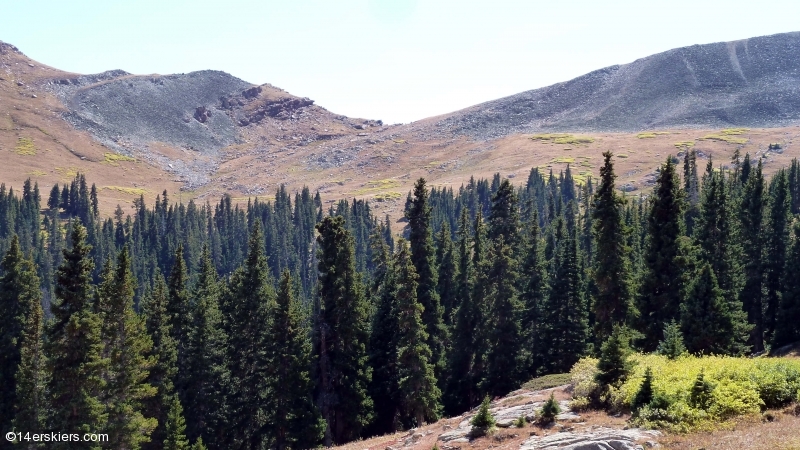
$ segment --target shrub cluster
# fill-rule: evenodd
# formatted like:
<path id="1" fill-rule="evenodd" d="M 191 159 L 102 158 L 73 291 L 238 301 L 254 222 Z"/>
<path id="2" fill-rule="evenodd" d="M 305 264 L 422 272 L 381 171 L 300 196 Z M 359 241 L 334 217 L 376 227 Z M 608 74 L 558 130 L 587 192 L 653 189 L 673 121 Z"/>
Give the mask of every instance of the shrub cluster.
<path id="1" fill-rule="evenodd" d="M 783 358 L 765 358 L 753 359 L 712 356 L 701 357 L 683 356 L 672 360 L 662 355 L 649 355 L 633 354 L 628 360 L 633 367 L 627 379 L 618 387 L 607 391 L 609 406 L 613 409 L 634 411 L 634 422 L 640 426 L 663 428 L 683 432 L 705 427 L 714 422 L 722 421 L 736 416 L 759 413 L 766 408 L 776 408 L 790 404 L 800 396 L 800 360 Z M 571 372 L 576 398 L 590 398 L 603 388 L 594 380 L 597 373 L 597 360 L 586 358 L 576 364 Z M 649 368 L 650 373 L 649 380 L 645 380 Z"/>

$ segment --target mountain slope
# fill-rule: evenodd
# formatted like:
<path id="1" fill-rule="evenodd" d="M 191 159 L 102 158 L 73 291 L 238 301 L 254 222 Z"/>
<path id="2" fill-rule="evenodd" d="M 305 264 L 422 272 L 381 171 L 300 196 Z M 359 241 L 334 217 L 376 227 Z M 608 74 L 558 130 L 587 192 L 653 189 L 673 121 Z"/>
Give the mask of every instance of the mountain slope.
<path id="1" fill-rule="evenodd" d="M 733 126 L 756 127 L 779 127 L 800 122 L 800 32 L 795 32 L 742 40 L 679 48 L 637 60 L 629 64 L 607 67 L 563 83 L 484 103 L 450 115 L 436 124 L 439 129 L 485 138 L 541 130 L 564 131 L 608 131 L 627 132 L 647 129 L 697 127 L 715 128 Z"/>
<path id="2" fill-rule="evenodd" d="M 282 183 L 292 192 L 306 185 L 321 192 L 327 203 L 346 197 L 372 198 L 376 213 L 402 217 L 403 199 L 417 177 L 426 177 L 431 185 L 458 187 L 472 176 L 491 177 L 493 173 L 524 179 L 532 167 L 558 172 L 571 163 L 578 182 L 596 174 L 602 151 L 613 150 L 618 156 L 619 185 L 629 191 L 648 187 L 665 156 L 692 148 L 725 164 L 736 149 L 763 161 L 769 174 L 800 154 L 795 144 L 800 133 L 800 32 L 725 43 L 688 47 L 657 54 L 625 65 L 606 68 L 560 84 L 481 104 L 461 111 L 408 124 L 387 126 L 379 121 L 351 118 L 330 112 L 309 99 L 295 96 L 269 84 L 256 86 L 223 72 L 207 71 L 170 75 L 133 75 L 119 69 L 89 76 L 69 73 L 33 61 L 11 45 L 0 43 L 0 156 L 0 179 L 17 188 L 30 176 L 46 190 L 55 182 L 64 183 L 80 170 L 100 187 L 102 210 L 109 214 L 118 203 L 126 204 L 142 194 L 149 201 L 165 189 L 171 196 L 213 201 L 225 193 L 242 202 L 249 196 L 271 196 Z M 578 139 L 532 139 L 529 133 L 543 130 L 582 132 Z M 734 136 L 720 135 L 719 127 L 748 127 Z M 659 128 L 662 132 L 641 135 L 633 131 Z"/>

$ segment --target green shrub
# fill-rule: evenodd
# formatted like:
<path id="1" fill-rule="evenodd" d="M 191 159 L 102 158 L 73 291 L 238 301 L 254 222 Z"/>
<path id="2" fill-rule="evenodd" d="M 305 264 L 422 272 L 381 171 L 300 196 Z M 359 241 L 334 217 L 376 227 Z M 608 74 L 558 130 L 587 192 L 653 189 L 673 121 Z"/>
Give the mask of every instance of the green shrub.
<path id="1" fill-rule="evenodd" d="M 574 398 L 570 401 L 569 406 L 570 409 L 575 412 L 580 412 L 589 410 L 591 405 L 590 399 L 587 397 L 579 396 Z"/>
<path id="2" fill-rule="evenodd" d="M 701 357 L 684 355 L 672 360 L 663 355 L 649 355 L 633 354 L 630 359 L 636 363 L 628 377 L 620 386 L 607 390 L 607 406 L 620 410 L 627 409 L 633 410 L 645 379 L 647 368 L 651 369 L 652 400 L 639 408 L 633 421 L 636 426 L 663 428 L 679 432 L 685 432 L 717 426 L 722 421 L 736 416 L 758 414 L 766 407 L 773 408 L 800 400 L 800 360 L 791 358 L 743 358 L 712 356 Z M 581 360 L 573 369 L 573 377 L 577 378 L 579 373 L 590 373 L 585 368 L 587 361 Z"/>
<path id="3" fill-rule="evenodd" d="M 494 417 L 489 410 L 490 404 L 490 400 L 488 396 L 486 396 L 483 401 L 477 413 L 470 422 L 472 426 L 471 435 L 473 437 L 479 437 L 490 433 L 494 430 L 496 422 Z"/>
<path id="4" fill-rule="evenodd" d="M 600 385 L 596 380 L 598 372 L 598 360 L 594 358 L 588 357 L 580 360 L 576 363 L 570 371 L 570 379 L 573 386 L 573 397 L 591 397 L 599 389 Z"/>
<path id="5" fill-rule="evenodd" d="M 549 399 L 544 403 L 540 411 L 540 421 L 545 424 L 554 422 L 556 417 L 561 411 L 560 407 L 558 403 L 555 399 L 552 391 Z"/>
<path id="6" fill-rule="evenodd" d="M 520 416 L 514 423 L 514 427 L 515 426 L 518 428 L 524 428 L 527 423 L 527 421 L 524 416 Z"/>

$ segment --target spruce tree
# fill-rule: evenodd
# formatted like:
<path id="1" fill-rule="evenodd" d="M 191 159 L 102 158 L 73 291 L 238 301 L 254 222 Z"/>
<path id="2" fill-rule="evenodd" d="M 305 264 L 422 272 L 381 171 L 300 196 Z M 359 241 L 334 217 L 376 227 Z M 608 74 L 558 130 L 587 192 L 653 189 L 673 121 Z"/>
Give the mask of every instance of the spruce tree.
<path id="1" fill-rule="evenodd" d="M 519 321 L 520 307 L 516 288 L 517 276 L 517 263 L 510 246 L 505 243 L 503 234 L 499 236 L 492 247 L 489 259 L 490 267 L 488 276 L 491 302 L 488 323 L 490 347 L 486 356 L 487 371 L 483 384 L 483 390 L 493 396 L 502 396 L 517 388 L 520 382 L 520 359 L 521 333 Z"/>
<path id="2" fill-rule="evenodd" d="M 696 225 L 696 232 L 695 236 L 701 250 L 701 259 L 709 263 L 724 297 L 731 303 L 732 307 L 737 303 L 740 309 L 739 297 L 744 280 L 741 263 L 742 256 L 736 232 L 735 223 L 732 219 L 732 199 L 723 173 L 714 171 L 711 159 L 709 159 L 702 186 L 700 212 Z"/>
<path id="3" fill-rule="evenodd" d="M 489 239 L 496 242 L 501 235 L 509 247 L 516 251 L 519 244 L 519 236 L 520 224 L 518 200 L 515 190 L 508 179 L 504 179 L 492 199 L 491 214 L 489 218 L 488 235 Z"/>
<path id="4" fill-rule="evenodd" d="M 800 265 L 800 222 L 794 222 L 793 227 L 793 237 L 790 249 L 787 257 L 782 286 L 782 293 L 779 312 L 773 342 L 773 348 L 777 348 L 800 340 L 800 279 L 795 272 Z"/>
<path id="5" fill-rule="evenodd" d="M 20 260 L 14 270 L 23 288 L 23 295 L 19 296 L 20 303 L 28 303 L 19 306 L 26 311 L 25 324 L 20 337 L 19 344 L 20 361 L 18 365 L 14 380 L 16 395 L 14 409 L 13 428 L 18 431 L 24 431 L 32 433 L 38 433 L 43 431 L 47 402 L 45 387 L 47 376 L 42 345 L 43 312 L 40 301 L 39 282 L 33 261 L 29 259 Z M 7 283 L 3 282 L 2 287 L 4 293 L 8 293 L 5 289 Z M 6 271 L 4 281 L 10 273 Z M 9 254 L 13 251 L 13 242 Z"/>
<path id="6" fill-rule="evenodd" d="M 444 313 L 443 318 L 445 326 L 452 328 L 454 317 L 454 312 L 458 307 L 457 284 L 457 271 L 455 247 L 452 240 L 449 226 L 446 221 L 437 235 L 436 260 L 439 276 L 439 280 L 437 286 L 437 292 L 440 298 Z"/>
<path id="7" fill-rule="evenodd" d="M 399 333 L 397 342 L 398 348 L 397 364 L 399 379 L 400 403 L 406 415 L 412 419 L 417 427 L 422 426 L 425 420 L 434 421 L 438 419 L 440 406 L 440 393 L 430 360 L 432 354 L 426 342 L 427 335 L 422 320 L 423 307 L 417 300 L 417 276 L 406 241 L 401 239 L 397 243 L 398 251 L 395 258 L 397 280 L 396 304 Z"/>
<path id="8" fill-rule="evenodd" d="M 266 404 L 269 410 L 270 447 L 279 450 L 291 448 L 315 448 L 321 444 L 326 425 L 312 399 L 313 385 L 310 375 L 311 365 L 311 344 L 300 304 L 294 299 L 292 278 L 287 268 L 283 270 L 277 295 L 277 306 L 274 310 L 267 339 L 268 347 L 269 370 L 266 394 Z"/>
<path id="9" fill-rule="evenodd" d="M 168 278 L 169 298 L 167 305 L 167 312 L 169 316 L 171 334 L 175 342 L 177 351 L 177 365 L 178 371 L 174 380 L 176 390 L 182 402 L 186 401 L 185 392 L 186 377 L 188 373 L 187 362 L 187 351 L 189 344 L 189 334 L 191 327 L 191 310 L 188 286 L 188 273 L 184 256 L 183 246 L 179 245 L 174 255 L 174 261 Z"/>
<path id="10" fill-rule="evenodd" d="M 543 243 L 540 234 L 538 212 L 534 209 L 530 218 L 526 235 L 527 244 L 520 277 L 522 308 L 520 323 L 523 346 L 522 352 L 523 358 L 521 370 L 523 378 L 527 379 L 535 377 L 540 369 L 548 343 L 542 341 L 543 320 L 547 301 L 548 282 L 546 261 L 544 260 Z"/>
<path id="11" fill-rule="evenodd" d="M 415 182 L 412 201 L 406 213 L 409 229 L 409 238 L 412 261 L 419 277 L 417 294 L 419 302 L 424 308 L 422 317 L 428 334 L 427 343 L 432 353 L 431 361 L 434 367 L 434 372 L 438 378 L 443 373 L 445 343 L 447 339 L 447 330 L 443 321 L 444 310 L 441 305 L 439 295 L 437 291 L 438 278 L 432 234 L 431 219 L 431 208 L 429 202 L 429 192 L 424 178 L 420 178 Z"/>
<path id="12" fill-rule="evenodd" d="M 71 247 L 64 250 L 64 261 L 58 270 L 56 284 L 56 301 L 51 307 L 53 318 L 47 327 L 45 352 L 51 377 L 48 387 L 50 402 L 48 428 L 65 433 L 91 433 L 104 429 L 107 417 L 100 396 L 106 385 L 102 376 L 108 361 L 102 357 L 103 345 L 101 338 L 102 319 L 92 309 L 93 288 L 91 284 L 91 275 L 94 265 L 90 257 L 91 248 L 86 242 L 86 230 L 79 222 L 74 222 L 71 229 Z M 60 442 L 52 445 L 53 448 L 73 449 L 82 448 L 97 448 L 96 444 L 85 442 Z"/>
<path id="13" fill-rule="evenodd" d="M 484 398 L 477 414 L 471 419 L 470 424 L 473 426 L 469 437 L 481 437 L 493 431 L 497 422 L 490 411 L 490 399 L 488 395 L 484 397 Z"/>
<path id="14" fill-rule="evenodd" d="M 373 404 L 366 392 L 371 378 L 371 371 L 367 363 L 366 345 L 368 340 L 368 312 L 360 278 L 355 269 L 354 240 L 345 227 L 344 217 L 327 217 L 317 225 L 319 253 L 316 315 L 314 324 L 315 342 L 314 356 L 317 378 L 317 404 L 323 417 L 327 422 L 325 445 L 347 442 L 358 437 L 363 427 L 371 421 Z"/>
<path id="15" fill-rule="evenodd" d="M 398 401 L 397 341 L 399 333 L 396 306 L 396 280 L 392 255 L 389 246 L 382 237 L 376 236 L 372 243 L 375 269 L 373 276 L 372 289 L 373 302 L 375 310 L 373 314 L 369 345 L 369 365 L 372 370 L 372 378 L 369 385 L 369 396 L 373 400 L 375 408 L 374 420 L 369 429 L 369 434 L 384 434 L 396 431 L 400 425 L 398 421 L 400 412 Z"/>
<path id="16" fill-rule="evenodd" d="M 222 317 L 219 305 L 221 292 L 217 275 L 208 246 L 204 244 L 201 255 L 197 279 L 192 290 L 191 330 L 188 337 L 186 387 L 187 406 L 185 415 L 188 423 L 187 436 L 193 441 L 205 437 L 205 441 L 213 448 L 220 448 L 226 433 L 224 426 L 226 410 L 226 392 L 229 375 L 225 357 L 227 346 L 227 337 L 223 328 Z"/>
<path id="17" fill-rule="evenodd" d="M 640 329 L 644 335 L 642 346 L 644 351 L 653 351 L 661 340 L 664 324 L 679 318 L 680 314 L 681 290 L 680 275 L 684 268 L 680 264 L 679 239 L 683 232 L 683 198 L 674 164 L 671 155 L 662 166 L 656 183 L 648 217 L 647 244 L 644 260 L 644 279 L 639 290 L 638 304 Z"/>
<path id="18" fill-rule="evenodd" d="M 457 250 L 458 276 L 456 280 L 456 295 L 459 305 L 455 312 L 454 324 L 452 336 L 452 348 L 448 356 L 448 376 L 443 401 L 446 412 L 451 415 L 455 415 L 469 408 L 476 397 L 473 381 L 471 377 L 474 359 L 474 344 L 477 314 L 471 294 L 474 274 L 472 263 L 470 229 L 467 209 L 463 208 L 459 219 Z"/>
<path id="19" fill-rule="evenodd" d="M 143 413 L 143 402 L 157 393 L 157 389 L 146 382 L 150 369 L 154 362 L 147 354 L 151 351 L 153 342 L 146 332 L 144 321 L 133 309 L 133 300 L 135 285 L 130 268 L 130 259 L 127 247 L 123 247 L 117 259 L 116 266 L 105 274 L 106 278 L 102 282 L 97 291 L 97 302 L 103 306 L 102 313 L 105 350 L 108 360 L 104 393 L 107 413 L 107 421 L 104 429 L 108 431 L 110 446 L 117 448 L 139 449 L 143 442 L 149 441 L 151 433 L 157 424 L 157 419 L 145 417 Z"/>
<path id="20" fill-rule="evenodd" d="M 764 264 L 765 273 L 764 282 L 765 299 L 764 310 L 764 326 L 765 338 L 768 342 L 772 342 L 780 307 L 781 283 L 786 262 L 786 257 L 789 240 L 790 206 L 791 198 L 789 192 L 788 180 L 785 170 L 781 170 L 773 178 L 770 184 L 769 212 L 766 226 Z"/>
<path id="21" fill-rule="evenodd" d="M 643 381 L 632 403 L 632 409 L 636 411 L 650 404 L 653 400 L 653 385 L 652 387 L 653 378 L 652 369 L 648 366 L 645 372 Z"/>
<path id="22" fill-rule="evenodd" d="M 596 375 L 596 381 L 604 386 L 617 386 L 626 380 L 632 369 L 631 363 L 628 359 L 632 352 L 630 345 L 630 337 L 629 330 L 621 326 L 615 326 L 607 340 L 601 345 L 600 357 L 598 361 L 598 371 Z"/>
<path id="23" fill-rule="evenodd" d="M 683 335 L 681 331 L 680 325 L 674 320 L 665 325 L 663 333 L 664 339 L 659 344 L 657 351 L 660 354 L 666 356 L 670 359 L 675 359 L 687 352 L 684 342 Z"/>
<path id="24" fill-rule="evenodd" d="M 701 268 L 688 292 L 688 296 L 682 307 L 681 326 L 688 351 L 692 353 L 719 354 L 742 354 L 746 349 L 745 345 L 749 328 L 746 323 L 743 311 L 730 308 L 731 303 L 726 302 L 710 264 L 705 263 Z"/>
<path id="25" fill-rule="evenodd" d="M 604 152 L 604 164 L 600 171 L 600 184 L 595 194 L 593 218 L 596 247 L 596 256 L 593 274 L 597 292 L 595 297 L 593 310 L 596 323 L 594 337 L 598 342 L 602 342 L 609 336 L 614 324 L 624 324 L 631 314 L 631 284 L 629 263 L 627 257 L 629 250 L 626 244 L 626 231 L 623 221 L 623 212 L 624 200 L 616 193 L 614 181 L 616 177 L 613 169 L 612 152 Z"/>
<path id="26" fill-rule="evenodd" d="M 169 408 L 165 427 L 166 433 L 166 437 L 163 444 L 163 450 L 190 450 L 189 442 L 185 434 L 186 425 L 181 404 L 177 395 L 173 395 L 169 403 Z"/>
<path id="27" fill-rule="evenodd" d="M 573 228 L 571 234 L 567 233 L 564 217 L 559 217 L 556 221 L 554 234 L 558 245 L 553 259 L 550 286 L 545 312 L 543 315 L 542 340 L 548 347 L 542 362 L 543 369 L 549 373 L 565 373 L 586 353 L 588 335 L 587 310 L 580 286 L 580 274 L 578 270 L 577 245 Z"/>
<path id="28" fill-rule="evenodd" d="M 470 295 L 472 303 L 471 311 L 473 327 L 471 330 L 473 343 L 471 350 L 472 356 L 472 365 L 468 376 L 475 396 L 470 399 L 470 403 L 475 403 L 485 396 L 483 389 L 482 381 L 486 375 L 486 355 L 490 349 L 488 322 L 488 315 L 490 310 L 489 297 L 490 293 L 489 278 L 488 244 L 486 225 L 483 220 L 483 213 L 479 211 L 476 215 L 473 227 L 472 265 L 474 274 Z"/>
<path id="29" fill-rule="evenodd" d="M 230 280 L 226 299 L 228 343 L 228 358 L 230 377 L 230 387 L 228 424 L 237 424 L 228 432 L 232 447 L 247 449 L 258 449 L 265 443 L 266 433 L 265 424 L 270 410 L 264 398 L 267 393 L 269 377 L 269 360 L 265 351 L 267 344 L 267 331 L 270 324 L 270 313 L 275 304 L 275 294 L 263 249 L 264 243 L 259 221 L 255 221 L 248 242 L 247 256 L 242 266 L 235 271 Z"/>
<path id="30" fill-rule="evenodd" d="M 23 337 L 34 306 L 39 304 L 41 296 L 39 289 L 40 282 L 35 270 L 30 261 L 25 258 L 21 250 L 19 239 L 16 234 L 12 238 L 9 248 L 2 261 L 2 278 L 0 278 L 0 313 L 3 320 L 0 326 L 0 430 L 5 431 L 11 430 L 11 426 L 17 401 L 17 373 L 20 365 Z"/>
<path id="31" fill-rule="evenodd" d="M 696 151 L 687 149 L 684 158 L 684 192 L 686 200 L 686 210 L 684 215 L 686 232 L 688 236 L 692 236 L 694 232 L 694 224 L 696 219 L 699 214 L 699 185 L 696 162 Z"/>
<path id="32" fill-rule="evenodd" d="M 174 381 L 177 374 L 177 347 L 171 332 L 171 322 L 167 307 L 169 300 L 169 290 L 163 276 L 159 272 L 155 278 L 152 289 L 148 292 L 141 304 L 142 313 L 147 331 L 152 339 L 152 346 L 151 355 L 154 360 L 146 381 L 157 390 L 156 395 L 145 401 L 144 415 L 156 419 L 158 423 L 151 436 L 151 441 L 143 445 L 144 449 L 162 449 L 167 438 L 166 424 L 175 393 Z"/>
<path id="33" fill-rule="evenodd" d="M 748 316 L 748 322 L 754 325 L 749 341 L 755 351 L 760 351 L 764 349 L 763 334 L 762 297 L 764 266 L 763 255 L 764 247 L 763 228 L 764 204 L 763 200 L 764 182 L 760 160 L 756 170 L 748 176 L 742 190 L 739 212 L 743 253 L 744 286 L 741 295 L 743 307 Z M 748 155 L 746 161 L 750 160 Z"/>

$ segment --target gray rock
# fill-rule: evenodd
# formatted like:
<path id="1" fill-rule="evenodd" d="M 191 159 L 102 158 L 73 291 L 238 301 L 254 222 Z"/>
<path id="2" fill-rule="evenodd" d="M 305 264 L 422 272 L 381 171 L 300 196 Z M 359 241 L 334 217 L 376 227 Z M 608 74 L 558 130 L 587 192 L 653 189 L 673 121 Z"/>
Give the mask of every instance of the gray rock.
<path id="1" fill-rule="evenodd" d="M 581 432 L 564 432 L 542 437 L 532 436 L 521 445 L 520 450 L 558 449 L 565 450 L 639 450 L 643 448 L 636 444 L 636 440 L 660 436 L 660 432 L 637 429 L 619 430 L 602 427 L 591 431 Z"/>

